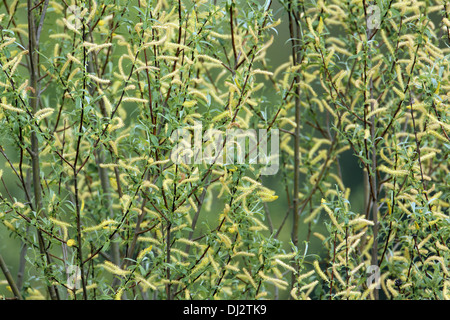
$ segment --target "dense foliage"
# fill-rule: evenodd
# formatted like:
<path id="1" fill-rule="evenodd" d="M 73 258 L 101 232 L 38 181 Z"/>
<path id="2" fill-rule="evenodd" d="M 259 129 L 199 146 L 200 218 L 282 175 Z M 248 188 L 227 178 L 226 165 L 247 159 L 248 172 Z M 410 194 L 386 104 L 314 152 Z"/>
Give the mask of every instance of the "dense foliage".
<path id="1" fill-rule="evenodd" d="M 450 1 L 355 1 L 331 0 L 309 1 L 193 1 L 156 0 L 12 1 L 0 3 L 0 93 L 0 147 L 1 157 L 0 222 L 7 228 L 1 234 L 0 253 L 4 251 L 3 238 L 21 242 L 22 250 L 16 254 L 19 266 L 11 274 L 1 254 L 2 286 L 9 286 L 4 298 L 33 299 L 357 299 L 450 299 L 449 211 L 450 87 L 449 77 Z M 279 169 L 268 173 L 263 161 L 254 161 L 250 134 L 264 128 L 271 140 L 279 143 L 279 154 L 271 143 L 266 157 L 278 162 Z M 364 190 L 350 190 L 341 171 L 346 154 L 356 159 L 364 175 Z M 172 134 L 182 127 L 200 139 L 201 150 L 178 144 L 178 154 L 192 161 L 178 162 L 172 155 L 178 143 Z M 278 37 L 286 38 L 291 51 L 289 59 L 277 64 L 266 54 Z M 222 152 L 227 142 L 220 135 L 234 128 L 248 143 Z M 361 211 L 350 201 L 355 193 L 362 199 Z M 272 209 L 277 202 L 284 202 L 287 212 Z M 213 151 L 213 157 L 197 157 L 206 149 Z M 283 188 L 274 190 L 274 181 L 281 182 Z M 310 246 L 314 238 L 321 246 Z"/>

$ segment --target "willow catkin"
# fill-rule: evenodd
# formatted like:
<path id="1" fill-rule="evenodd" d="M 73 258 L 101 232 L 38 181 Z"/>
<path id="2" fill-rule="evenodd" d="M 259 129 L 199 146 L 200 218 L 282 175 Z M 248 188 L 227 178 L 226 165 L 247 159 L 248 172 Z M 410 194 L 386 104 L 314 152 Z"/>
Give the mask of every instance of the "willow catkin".
<path id="1" fill-rule="evenodd" d="M 319 265 L 318 259 L 317 261 L 316 259 L 313 263 L 314 268 L 316 272 L 320 277 L 321 278 L 325 281 L 328 282 L 329 280 L 328 278 L 325 274 L 321 269 Z"/>
<path id="2" fill-rule="evenodd" d="M 5 103 L 0 103 L 0 107 L 6 110 L 7 110 L 18 113 L 23 113 L 26 111 L 19 108 L 17 108 Z"/>

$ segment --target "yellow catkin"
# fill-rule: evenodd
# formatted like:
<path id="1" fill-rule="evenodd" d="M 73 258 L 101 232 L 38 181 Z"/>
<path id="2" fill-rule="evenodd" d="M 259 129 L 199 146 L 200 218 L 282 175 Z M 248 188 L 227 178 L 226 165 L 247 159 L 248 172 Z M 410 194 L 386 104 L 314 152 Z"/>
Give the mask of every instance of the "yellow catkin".
<path id="1" fill-rule="evenodd" d="M 138 241 L 143 242 L 148 242 L 153 243 L 159 246 L 160 244 L 161 246 L 161 242 L 158 240 L 154 238 L 150 237 L 146 237 L 140 236 L 139 238 L 138 236 Z"/>
<path id="2" fill-rule="evenodd" d="M 27 293 L 28 294 L 26 300 L 44 300 L 46 299 L 44 295 L 38 290 L 36 289 L 28 288 Z"/>
<path id="3" fill-rule="evenodd" d="M 357 298 L 357 297 L 361 296 L 361 292 L 353 291 L 351 290 L 355 288 L 355 286 L 351 286 L 344 290 L 339 292 L 334 295 L 334 297 L 344 296 L 345 297 L 349 297 L 347 298 L 353 297 Z"/>
<path id="4" fill-rule="evenodd" d="M 383 40 L 385 44 L 392 56 L 396 55 L 395 54 L 395 52 L 384 30 L 385 29 L 381 29 L 381 35 Z"/>
<path id="5" fill-rule="evenodd" d="M 118 164 L 108 164 L 102 163 L 98 165 L 102 168 L 104 168 L 113 169 L 119 166 Z"/>
<path id="6" fill-rule="evenodd" d="M 146 279 L 140 275 L 138 274 L 135 275 L 135 276 L 138 281 L 140 285 L 144 290 L 148 290 L 149 288 L 153 290 L 157 290 L 157 287 L 151 283 Z"/>
<path id="7" fill-rule="evenodd" d="M 124 97 L 122 100 L 122 102 L 129 102 L 144 103 L 148 102 L 148 100 L 140 98 L 132 97 Z"/>
<path id="8" fill-rule="evenodd" d="M 273 76 L 274 74 L 272 72 L 264 70 L 258 69 L 256 69 L 252 71 L 251 74 L 260 74 L 268 76 Z"/>
<path id="9" fill-rule="evenodd" d="M 275 263 L 283 267 L 284 268 L 289 270 L 293 272 L 294 274 L 297 273 L 297 270 L 291 266 L 278 259 L 274 259 Z"/>
<path id="10" fill-rule="evenodd" d="M 22 51 L 13 59 L 13 63 L 10 72 L 10 76 L 14 75 L 16 69 L 20 63 L 22 59 L 23 55 L 27 54 L 28 53 L 27 49 L 26 51 Z"/>
<path id="11" fill-rule="evenodd" d="M 231 39 L 231 34 L 225 34 L 219 33 L 212 31 L 211 32 L 210 30 L 209 35 L 217 38 L 226 39 Z"/>
<path id="12" fill-rule="evenodd" d="M 291 259 L 295 257 L 296 255 L 295 251 L 290 253 L 282 254 L 277 254 L 272 257 L 272 259 Z"/>
<path id="13" fill-rule="evenodd" d="M 91 284 L 86 286 L 86 290 L 91 290 L 96 288 L 99 286 L 95 283 Z M 76 289 L 75 294 L 81 294 L 83 292 L 83 288 L 81 288 L 77 290 Z M 69 292 L 71 292 L 70 290 Z"/>
<path id="14" fill-rule="evenodd" d="M 111 81 L 110 80 L 102 79 L 92 74 L 87 74 L 88 77 L 94 81 L 100 84 L 109 84 Z"/>
<path id="15" fill-rule="evenodd" d="M 336 181 L 339 186 L 339 188 L 343 191 L 345 191 L 345 187 L 340 177 L 339 177 L 335 174 L 334 173 L 330 173 L 330 177 L 331 177 Z"/>
<path id="16" fill-rule="evenodd" d="M 4 109 L 14 112 L 20 113 L 24 113 L 26 111 L 21 109 L 20 109 L 4 103 L 0 103 L 0 107 L 2 107 Z"/>
<path id="17" fill-rule="evenodd" d="M 320 212 L 322 209 L 322 207 L 317 207 L 317 209 L 316 207 L 306 219 L 305 217 L 304 223 L 308 223 L 314 219 Z"/>
<path id="18" fill-rule="evenodd" d="M 333 223 L 341 233 L 344 233 L 344 231 L 341 226 L 337 221 L 335 216 L 331 209 L 325 204 L 324 199 L 322 199 L 322 206 L 328 214 L 330 218 Z"/>
<path id="19" fill-rule="evenodd" d="M 385 155 L 384 150 L 386 149 L 380 149 L 380 157 L 388 164 L 390 165 L 388 166 L 394 167 L 395 165 L 395 163 Z"/>
<path id="20" fill-rule="evenodd" d="M 228 264 L 228 266 L 227 264 L 224 268 L 228 270 L 236 272 L 240 272 L 240 269 L 237 267 L 233 265 Z"/>
<path id="21" fill-rule="evenodd" d="M 103 228 L 113 224 L 118 224 L 118 222 L 117 221 L 108 219 L 103 221 L 98 225 L 97 226 L 89 227 L 82 229 L 82 232 L 90 232 L 98 230 L 103 229 Z"/>
<path id="22" fill-rule="evenodd" d="M 388 290 L 392 295 L 394 297 L 398 296 L 399 295 L 398 291 L 394 289 L 393 284 L 394 284 L 394 280 L 390 279 L 389 278 L 386 282 L 386 286 Z"/>
<path id="23" fill-rule="evenodd" d="M 450 288 L 449 290 L 450 285 L 450 281 L 445 280 L 444 282 L 443 291 L 443 295 L 445 300 L 450 300 Z"/>
<path id="24" fill-rule="evenodd" d="M 116 275 L 123 276 L 130 274 L 130 271 L 121 269 L 121 268 L 109 261 L 105 261 L 101 266 L 107 270 L 108 271 Z"/>
<path id="25" fill-rule="evenodd" d="M 320 148 L 322 144 L 330 144 L 331 142 L 329 140 L 325 139 L 315 139 L 316 142 L 310 150 L 308 154 L 308 157 L 311 158 L 313 158 L 312 157 L 316 151 Z"/>
<path id="26" fill-rule="evenodd" d="M 180 69 L 176 69 L 176 70 L 172 72 L 167 74 L 159 79 L 162 81 L 166 80 L 164 79 L 174 78 L 180 71 Z"/>
<path id="27" fill-rule="evenodd" d="M 69 53 L 67 56 L 68 60 L 71 61 L 75 62 L 77 64 L 82 65 L 82 62 L 78 59 Z"/>
<path id="28" fill-rule="evenodd" d="M 81 71 L 81 68 L 78 67 L 73 70 L 72 71 L 69 75 L 67 79 L 67 81 L 71 81 L 75 76 L 75 75 Z"/>
<path id="29" fill-rule="evenodd" d="M 142 250 L 141 251 L 138 255 L 137 258 L 137 260 L 141 260 L 144 256 L 152 250 L 152 246 L 150 246 Z"/>
<path id="30" fill-rule="evenodd" d="M 112 43 L 106 43 L 98 45 L 96 44 L 90 47 L 87 51 L 87 53 L 89 53 L 95 50 L 96 51 L 100 51 L 100 50 L 108 48 L 112 46 Z"/>
<path id="31" fill-rule="evenodd" d="M 400 99 L 400 100 L 404 100 L 405 99 L 405 95 L 404 92 L 395 87 L 392 87 L 392 89 L 397 95 Z"/>
<path id="32" fill-rule="evenodd" d="M 223 64 L 222 61 L 219 60 L 214 58 L 207 55 L 203 55 L 202 54 L 195 56 L 198 58 L 207 60 L 213 63 L 218 65 L 222 65 Z"/>
<path id="33" fill-rule="evenodd" d="M 401 210 L 409 215 L 412 215 L 412 212 L 409 211 L 403 203 L 399 201 L 397 204 Z"/>
<path id="34" fill-rule="evenodd" d="M 123 293 L 124 289 L 125 288 L 120 288 L 117 292 L 114 297 L 114 300 L 121 300 L 122 298 Z"/>
<path id="35" fill-rule="evenodd" d="M 53 34 L 49 35 L 49 38 L 54 39 L 62 39 L 71 40 L 71 38 L 69 34 L 63 33 L 59 33 L 61 34 Z"/>
<path id="36" fill-rule="evenodd" d="M 335 50 L 336 49 L 332 48 L 331 49 L 329 53 L 326 57 L 324 63 L 325 67 L 327 67 L 329 65 L 332 58 L 334 56 Z"/>
<path id="37" fill-rule="evenodd" d="M 208 99 L 205 94 L 201 92 L 198 90 L 194 89 L 194 90 L 189 91 L 188 94 L 197 96 L 201 98 L 206 102 L 208 103 Z"/>
<path id="38" fill-rule="evenodd" d="M 231 248 L 232 246 L 232 242 L 230 238 L 226 235 L 222 233 L 217 233 L 217 235 L 220 239 L 222 243 L 224 243 L 227 248 Z"/>
<path id="39" fill-rule="evenodd" d="M 380 171 L 387 173 L 394 176 L 404 176 L 409 174 L 410 173 L 406 170 L 399 170 L 391 169 L 385 166 L 386 165 L 381 165 L 379 168 Z"/>
<path id="40" fill-rule="evenodd" d="M 329 105 L 326 100 L 322 100 L 322 102 L 323 106 L 327 109 L 334 118 L 337 118 L 337 116 L 335 112 Z"/>
<path id="41" fill-rule="evenodd" d="M 341 71 L 335 76 L 335 80 L 333 79 L 337 88 L 340 88 L 341 86 L 341 82 L 343 78 L 347 75 L 348 71 L 347 70 L 343 70 Z"/>
<path id="42" fill-rule="evenodd" d="M 53 114 L 54 110 L 53 108 L 45 108 L 36 112 L 35 117 L 41 120 Z"/>
<path id="43" fill-rule="evenodd" d="M 397 79 L 402 90 L 404 90 L 405 86 L 403 81 L 402 74 L 403 74 L 401 70 L 401 66 L 400 64 L 396 64 L 395 68 L 397 75 Z"/>
<path id="44" fill-rule="evenodd" d="M 353 219 L 349 221 L 348 225 L 350 226 L 355 224 L 370 225 L 374 225 L 374 223 L 373 222 L 363 218 L 359 217 L 354 219 Z"/>
<path id="45" fill-rule="evenodd" d="M 259 271 L 258 274 L 263 280 L 269 282 L 273 284 L 277 287 L 284 290 L 288 285 L 288 283 L 286 281 L 268 276 L 263 273 L 263 271 Z"/>
<path id="46" fill-rule="evenodd" d="M 201 260 L 200 263 L 198 263 L 196 267 L 191 271 L 191 274 L 195 274 L 200 270 L 206 266 L 209 262 L 209 259 L 205 259 L 205 258 Z"/>
<path id="47" fill-rule="evenodd" d="M 318 238 L 322 241 L 325 241 L 326 237 L 325 239 L 325 236 L 320 233 L 316 232 L 313 232 L 313 235 Z"/>
<path id="48" fill-rule="evenodd" d="M 333 265 L 332 268 L 333 273 L 335 277 L 341 285 L 345 287 L 346 285 L 346 284 L 342 278 L 337 270 L 335 265 Z"/>
<path id="49" fill-rule="evenodd" d="M 314 288 L 319 282 L 320 281 L 316 280 L 312 282 L 303 286 L 300 289 L 299 287 L 299 291 L 302 291 L 308 289 Z M 309 295 L 308 293 L 307 296 Z"/>
<path id="50" fill-rule="evenodd" d="M 120 129 L 124 127 L 124 123 L 122 119 L 119 117 L 115 117 L 113 121 L 108 128 L 108 131 L 111 132 L 115 131 L 116 130 Z"/>
<path id="51" fill-rule="evenodd" d="M 268 293 L 267 291 L 264 291 L 260 293 L 256 296 L 255 295 L 255 299 L 260 299 L 265 297 L 269 294 Z"/>
<path id="52" fill-rule="evenodd" d="M 441 250 L 446 251 L 450 251 L 450 250 L 447 246 L 442 244 L 437 240 L 436 243 L 436 247 Z"/>
<path id="53" fill-rule="evenodd" d="M 9 229 L 13 231 L 15 231 L 15 229 L 14 225 L 10 222 L 6 220 L 3 220 L 3 224 Z"/>
<path id="54" fill-rule="evenodd" d="M 220 273 L 219 267 L 220 267 L 218 263 L 215 261 L 214 257 L 211 252 L 210 249 L 207 254 L 208 259 L 210 263 L 214 269 L 217 275 L 221 274 Z"/>
<path id="55" fill-rule="evenodd" d="M 142 183 L 142 188 L 151 188 L 157 190 L 159 190 L 159 187 L 151 183 L 147 180 Z"/>
<path id="56" fill-rule="evenodd" d="M 366 118 L 371 118 L 371 117 L 383 112 L 387 111 L 388 109 L 388 107 L 384 107 L 382 108 L 378 108 L 375 110 L 367 114 Z"/>
<path id="57" fill-rule="evenodd" d="M 17 61 L 17 57 L 16 57 L 3 64 L 2 69 L 4 71 L 6 70 Z M 11 73 L 12 75 L 12 72 Z"/>
<path id="58" fill-rule="evenodd" d="M 291 297 L 295 300 L 299 300 L 299 299 L 297 295 L 298 289 L 297 287 L 293 287 L 290 292 Z"/>
<path id="59" fill-rule="evenodd" d="M 445 142 L 449 142 L 448 141 L 445 137 L 434 130 L 430 130 L 432 129 L 428 130 L 427 129 L 426 133 L 430 134 L 441 140 Z"/>
<path id="60" fill-rule="evenodd" d="M 445 264 L 444 258 L 443 257 L 435 256 L 431 256 L 425 260 L 424 265 L 431 264 L 433 264 L 433 261 L 437 261 L 439 262 L 444 273 L 448 278 L 450 274 Z"/>
<path id="61" fill-rule="evenodd" d="M 25 204 L 16 201 L 13 206 L 13 207 L 17 208 L 21 208 L 21 209 L 25 208 Z"/>
<path id="62" fill-rule="evenodd" d="M 423 247 L 430 239 L 432 236 L 432 234 L 428 234 L 417 246 L 419 249 Z"/>
<path id="63" fill-rule="evenodd" d="M 354 268 L 350 271 L 350 275 L 353 275 L 357 273 L 355 272 L 358 272 L 364 265 L 365 267 L 365 263 L 364 262 L 360 264 Z"/>
<path id="64" fill-rule="evenodd" d="M 251 284 L 256 290 L 257 286 L 257 285 L 252 276 L 246 268 L 242 268 L 242 270 L 245 274 L 247 278 Z"/>
<path id="65" fill-rule="evenodd" d="M 90 10 L 89 14 L 86 19 L 86 23 L 87 23 L 92 20 L 95 16 L 97 12 L 97 2 L 94 0 L 90 2 Z"/>
<path id="66" fill-rule="evenodd" d="M 319 264 L 318 260 L 315 260 L 313 264 L 314 268 L 316 272 L 324 281 L 329 282 L 329 280 L 327 276 L 325 274 L 321 269 L 319 265 Z"/>
<path id="67" fill-rule="evenodd" d="M 12 44 L 16 41 L 16 38 L 14 38 L 4 37 L 5 42 L 3 42 L 0 46 L 0 50 L 7 46 L 11 45 Z"/>
<path id="68" fill-rule="evenodd" d="M 312 22 L 310 17 L 308 17 L 310 16 L 306 17 L 306 21 L 309 32 L 314 36 L 316 36 L 315 32 L 312 26 Z"/>
<path id="69" fill-rule="evenodd" d="M 67 237 L 67 228 L 71 227 L 72 226 L 68 223 L 58 220 L 54 218 L 49 218 L 49 220 L 62 229 L 64 234 L 64 239 L 68 238 Z"/>
<path id="70" fill-rule="evenodd" d="M 314 270 L 312 270 L 308 272 L 300 275 L 297 277 L 297 281 L 300 282 L 304 279 L 309 277 L 315 273 L 316 271 Z"/>

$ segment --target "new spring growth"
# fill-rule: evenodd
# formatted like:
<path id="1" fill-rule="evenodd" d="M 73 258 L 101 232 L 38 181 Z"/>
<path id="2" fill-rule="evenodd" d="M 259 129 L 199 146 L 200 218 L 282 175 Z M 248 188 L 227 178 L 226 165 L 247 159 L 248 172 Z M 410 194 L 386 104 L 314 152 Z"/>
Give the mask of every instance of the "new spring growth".
<path id="1" fill-rule="evenodd" d="M 340 223 L 339 224 L 332 210 L 327 206 L 326 201 L 325 199 L 322 199 L 321 202 L 322 207 L 324 208 L 330 218 L 330 219 L 334 225 L 341 233 L 345 233 Z"/>

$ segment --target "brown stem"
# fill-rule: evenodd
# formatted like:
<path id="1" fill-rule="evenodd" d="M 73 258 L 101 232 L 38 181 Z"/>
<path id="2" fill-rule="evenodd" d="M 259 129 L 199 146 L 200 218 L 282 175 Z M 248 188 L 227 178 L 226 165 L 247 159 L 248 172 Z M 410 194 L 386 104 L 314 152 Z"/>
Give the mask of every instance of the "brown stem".
<path id="1" fill-rule="evenodd" d="M 32 0 L 27 0 L 28 16 L 29 49 L 30 59 L 29 69 L 30 77 L 30 87 L 34 89 L 30 93 L 29 105 L 31 106 L 31 111 L 35 114 L 38 110 L 39 106 L 38 87 L 39 72 L 38 69 L 38 44 L 37 40 L 38 36 L 36 29 L 34 15 L 32 11 Z M 35 209 L 38 214 L 42 216 L 44 214 L 42 210 L 42 194 L 40 176 L 39 142 L 38 141 L 36 130 L 31 131 L 31 148 L 32 170 L 34 195 Z M 44 239 L 38 230 L 39 247 L 40 247 L 41 254 L 45 256 L 48 264 L 52 263 L 49 256 L 45 249 Z M 59 298 L 55 287 L 49 284 L 48 290 L 52 300 L 57 300 Z"/>

